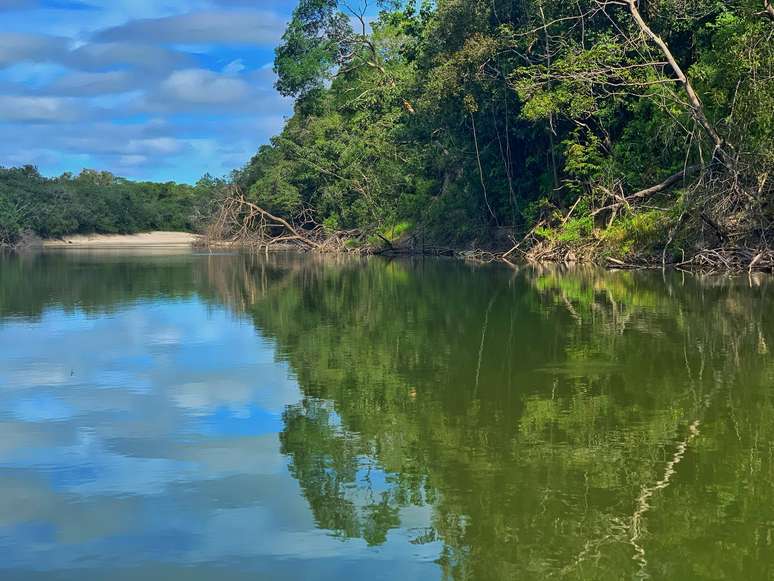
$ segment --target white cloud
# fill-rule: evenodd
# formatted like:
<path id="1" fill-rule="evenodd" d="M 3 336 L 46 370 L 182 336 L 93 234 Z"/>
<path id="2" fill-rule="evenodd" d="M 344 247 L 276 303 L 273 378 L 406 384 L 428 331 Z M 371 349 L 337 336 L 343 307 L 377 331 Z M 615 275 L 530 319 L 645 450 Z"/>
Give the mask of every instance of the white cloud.
<path id="1" fill-rule="evenodd" d="M 231 44 L 269 45 L 278 41 L 284 29 L 284 22 L 276 13 L 263 11 L 231 11 L 204 11 L 158 18 L 133 20 L 123 25 L 107 29 L 97 34 L 96 39 L 100 41 L 123 41 L 165 44 L 210 44 L 214 43 Z"/>
<path id="2" fill-rule="evenodd" d="M 78 118 L 81 114 L 70 101 L 64 99 L 52 97 L 10 96 L 0 95 L 0 120 L 16 122 L 60 122 L 71 121 Z"/>
<path id="3" fill-rule="evenodd" d="M 69 42 L 66 38 L 35 34 L 5 32 L 0 34 L 0 67 L 4 67 L 22 62 L 45 62 L 54 61 L 68 50 Z"/>
<path id="4" fill-rule="evenodd" d="M 183 66 L 190 61 L 190 57 L 182 53 L 155 46 L 138 43 L 111 42 L 109 43 L 92 43 L 83 45 L 62 57 L 62 61 L 73 68 L 85 70 L 101 70 L 129 65 L 136 67 L 142 70 L 170 70 L 176 67 Z"/>
<path id="5" fill-rule="evenodd" d="M 142 151 L 153 154 L 170 154 L 180 152 L 183 148 L 183 141 L 169 137 L 159 137 L 159 138 L 136 140 L 130 141 L 128 149 L 131 151 Z M 175 344 L 179 342 L 180 337 L 167 331 L 163 333 L 158 333 L 153 339 L 156 344 L 165 344 L 163 345 Z"/>
<path id="6" fill-rule="evenodd" d="M 224 75 L 235 75 L 240 73 L 246 69 L 246 67 L 242 59 L 237 59 L 232 61 L 225 66 L 222 71 Z"/>
<path id="7" fill-rule="evenodd" d="M 0 32 L 0 68 L 18 65 L 22 63 L 57 63 L 73 69 L 101 72 L 107 69 L 113 70 L 122 67 L 130 66 L 143 70 L 159 70 L 166 71 L 190 64 L 191 58 L 188 54 L 162 47 L 140 43 L 120 42 L 88 43 L 75 47 L 75 43 L 67 38 L 42 34 L 7 32 Z"/>
<path id="8" fill-rule="evenodd" d="M 52 94 L 59 95 L 87 96 L 126 92 L 132 90 L 136 83 L 135 77 L 126 71 L 108 71 L 110 72 L 94 73 L 82 72 L 64 75 L 46 87 L 46 91 Z"/>
<path id="9" fill-rule="evenodd" d="M 157 137 L 159 138 L 141 139 L 130 140 L 126 150 L 131 153 L 157 154 L 166 155 L 178 153 L 182 151 L 184 147 L 184 142 L 178 139 L 167 137 Z M 172 335 L 168 332 L 159 332 L 153 339 L 159 344 L 173 344 L 179 342 L 180 337 L 173 334 Z"/>
<path id="10" fill-rule="evenodd" d="M 163 82 L 161 88 L 162 95 L 168 99 L 195 104 L 205 104 L 210 105 L 234 103 L 243 99 L 249 94 L 249 85 L 240 79 L 224 76 L 206 69 L 188 69 L 173 72 L 168 79 Z"/>
<path id="11" fill-rule="evenodd" d="M 0 165 L 36 164 L 48 176 L 85 167 L 103 168 L 131 178 L 194 181 L 205 171 L 220 176 L 243 164 L 270 135 L 282 127 L 284 117 L 292 111 L 292 103 L 273 91 L 274 76 L 270 68 L 259 70 L 268 61 L 295 0 L 64 0 L 0 0 L 0 87 L 0 133 L 11 138 L 0 142 Z M 163 123 L 149 121 L 149 117 L 164 118 Z"/>
<path id="12" fill-rule="evenodd" d="M 135 166 L 140 166 L 148 162 L 148 157 L 141 155 L 124 155 L 119 158 L 119 165 L 126 166 L 130 167 Z"/>

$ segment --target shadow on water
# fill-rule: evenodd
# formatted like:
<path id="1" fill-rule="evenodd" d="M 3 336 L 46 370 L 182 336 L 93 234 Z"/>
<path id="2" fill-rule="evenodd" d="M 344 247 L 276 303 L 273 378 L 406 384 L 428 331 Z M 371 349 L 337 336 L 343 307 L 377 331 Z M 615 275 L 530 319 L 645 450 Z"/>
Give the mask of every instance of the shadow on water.
<path id="1" fill-rule="evenodd" d="M 764 276 L 704 279 L 675 273 L 611 272 L 590 269 L 476 267 L 440 260 L 391 261 L 298 255 L 116 257 L 47 254 L 4 260 L 0 274 L 0 318 L 35 318 L 52 306 L 104 314 L 138 301 L 196 296 L 248 320 L 275 346 L 277 361 L 289 366 L 303 398 L 283 411 L 281 448 L 319 527 L 343 539 L 362 539 L 371 546 L 384 545 L 391 531 L 405 529 L 414 545 L 439 544 L 438 565 L 446 579 L 635 579 L 766 579 L 773 564 L 772 541 L 774 530 L 774 363 L 770 351 L 774 335 L 771 281 Z M 402 519 L 413 509 L 430 511 L 430 520 L 419 528 Z"/>

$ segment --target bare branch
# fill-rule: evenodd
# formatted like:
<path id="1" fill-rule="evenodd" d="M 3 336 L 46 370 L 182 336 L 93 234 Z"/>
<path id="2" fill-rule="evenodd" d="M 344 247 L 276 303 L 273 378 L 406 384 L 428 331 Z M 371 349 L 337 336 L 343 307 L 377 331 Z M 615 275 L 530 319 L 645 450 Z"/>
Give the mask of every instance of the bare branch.
<path id="1" fill-rule="evenodd" d="M 636 0 L 624 0 L 628 7 L 633 19 L 641 31 L 657 45 L 666 59 L 676 76 L 685 89 L 690 102 L 692 115 L 695 119 L 705 130 L 712 140 L 717 150 L 724 154 L 725 142 L 705 115 L 704 107 L 692 84 L 687 77 L 664 40 L 653 31 L 644 20 L 637 6 Z"/>
<path id="2" fill-rule="evenodd" d="M 697 164 L 688 167 L 674 174 L 662 182 L 654 186 L 639 191 L 627 197 L 627 200 L 631 201 L 637 199 L 645 198 L 657 193 L 667 190 L 681 181 L 699 172 L 702 166 Z"/>

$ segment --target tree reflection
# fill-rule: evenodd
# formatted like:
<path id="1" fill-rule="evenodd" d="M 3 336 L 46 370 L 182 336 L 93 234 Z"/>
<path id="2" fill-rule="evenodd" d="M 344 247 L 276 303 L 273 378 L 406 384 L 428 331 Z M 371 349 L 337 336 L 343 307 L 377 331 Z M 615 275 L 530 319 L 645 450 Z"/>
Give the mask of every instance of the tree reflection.
<path id="1" fill-rule="evenodd" d="M 625 574 L 674 578 L 711 577 L 720 566 L 729 576 L 763 574 L 773 494 L 770 442 L 774 423 L 770 390 L 774 369 L 768 355 L 773 323 L 766 280 L 700 280 L 675 274 L 527 269 L 515 275 L 500 269 L 471 270 L 456 263 L 422 262 L 311 263 L 279 256 L 255 267 L 273 281 L 246 310 L 264 335 L 273 338 L 298 379 L 307 399 L 286 412 L 282 445 L 320 526 L 344 537 L 362 537 L 371 544 L 382 543 L 390 529 L 400 526 L 400 510 L 408 506 L 432 506 L 432 529 L 416 531 L 414 543 L 443 541 L 439 562 L 448 578 L 498 579 L 560 577 L 618 579 Z M 378 486 L 361 474 L 368 468 L 383 473 Z M 649 507 L 638 515 L 644 490 Z M 248 267 L 243 280 L 256 280 Z"/>

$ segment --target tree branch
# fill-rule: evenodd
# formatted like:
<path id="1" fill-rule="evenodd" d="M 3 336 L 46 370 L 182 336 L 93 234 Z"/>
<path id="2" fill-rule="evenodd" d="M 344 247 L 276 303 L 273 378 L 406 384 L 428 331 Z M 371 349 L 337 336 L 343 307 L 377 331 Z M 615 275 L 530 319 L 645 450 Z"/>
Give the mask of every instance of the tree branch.
<path id="1" fill-rule="evenodd" d="M 688 167 L 670 176 L 662 182 L 651 187 L 639 191 L 624 198 L 616 196 L 619 201 L 593 211 L 590 215 L 595 216 L 605 211 L 619 208 L 624 205 L 628 206 L 630 202 L 648 197 L 657 193 L 665 191 L 686 178 L 697 173 L 703 167 L 697 164 Z"/>
<path id="2" fill-rule="evenodd" d="M 704 129 L 713 141 L 716 149 L 722 153 L 725 142 L 706 117 L 703 105 L 698 95 L 664 40 L 653 31 L 644 20 L 637 6 L 637 0 L 625 0 L 633 19 L 642 32 L 658 46 L 675 74 L 678 82 L 682 84 L 688 96 L 693 117 Z"/>
<path id="3" fill-rule="evenodd" d="M 698 164 L 688 167 L 672 175 L 662 182 L 654 186 L 639 191 L 627 197 L 627 200 L 641 199 L 666 190 L 686 178 L 698 172 L 702 166 Z"/>
<path id="4" fill-rule="evenodd" d="M 264 217 L 283 226 L 285 228 L 291 233 L 294 239 L 297 239 L 304 243 L 317 249 L 321 248 L 321 245 L 305 236 L 302 236 L 289 222 L 282 218 L 274 215 L 257 205 L 246 200 L 242 194 L 240 194 L 237 200 L 238 203 L 244 205 Z"/>

